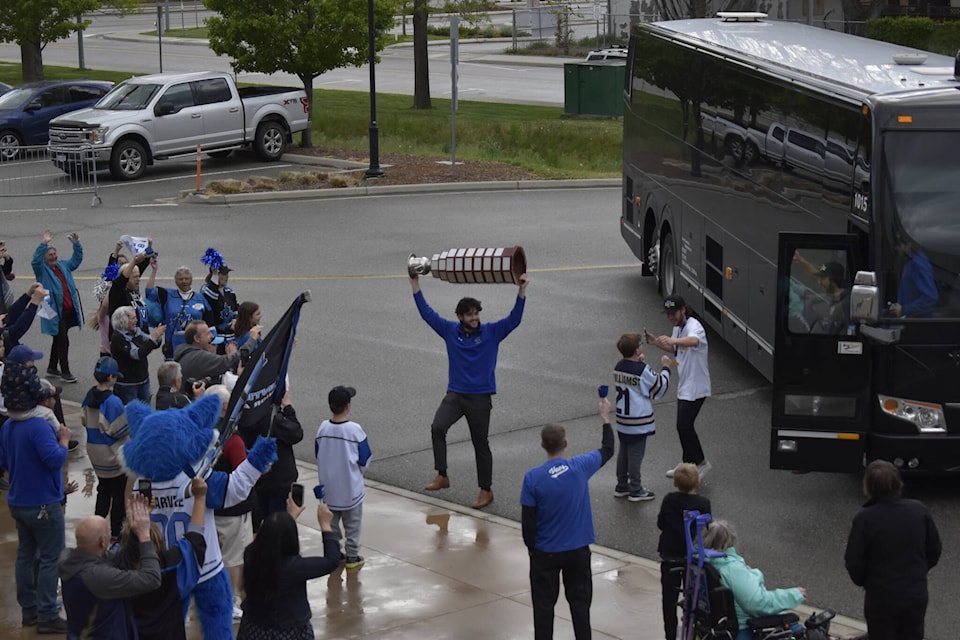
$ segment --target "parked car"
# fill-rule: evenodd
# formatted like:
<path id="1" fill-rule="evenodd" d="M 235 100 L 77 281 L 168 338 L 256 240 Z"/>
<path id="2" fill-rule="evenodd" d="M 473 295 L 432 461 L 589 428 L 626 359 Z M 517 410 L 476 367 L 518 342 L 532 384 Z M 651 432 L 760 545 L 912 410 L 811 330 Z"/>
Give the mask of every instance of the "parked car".
<path id="1" fill-rule="evenodd" d="M 252 146 L 256 156 L 265 161 L 279 160 L 294 133 L 307 129 L 309 101 L 303 89 L 264 87 L 237 88 L 230 73 L 200 72 L 156 74 L 132 78 L 120 84 L 92 107 L 67 114 L 51 122 L 48 147 L 52 161 L 65 172 L 73 173 L 86 161 L 108 169 L 116 180 L 134 180 L 141 177 L 147 166 L 159 160 L 196 153 L 198 145 L 213 157 L 225 157 L 241 146 Z"/>
<path id="2" fill-rule="evenodd" d="M 0 96 L 0 160 L 11 160 L 17 157 L 22 146 L 47 144 L 49 123 L 53 119 L 66 113 L 94 104 L 110 90 L 114 83 L 100 81 L 72 80 L 68 81 L 43 81 L 30 83 L 14 88 Z"/>
<path id="3" fill-rule="evenodd" d="M 8 92 L 14 88 L 10 85 L 2 82 L 0 82 L 0 95 L 4 95 L 3 94 Z"/>

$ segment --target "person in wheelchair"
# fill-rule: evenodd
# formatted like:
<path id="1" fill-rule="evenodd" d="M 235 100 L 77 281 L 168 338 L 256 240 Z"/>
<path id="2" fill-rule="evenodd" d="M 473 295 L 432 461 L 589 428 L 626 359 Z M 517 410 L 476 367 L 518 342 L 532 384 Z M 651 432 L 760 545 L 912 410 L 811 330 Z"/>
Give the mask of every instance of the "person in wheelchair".
<path id="1" fill-rule="evenodd" d="M 731 524 L 722 520 L 710 522 L 703 537 L 704 547 L 725 553 L 723 557 L 708 557 L 705 561 L 719 573 L 721 584 L 732 592 L 734 607 L 738 629 L 736 640 L 751 640 L 755 638 L 806 638 L 803 625 L 799 624 L 798 617 L 794 614 L 759 624 L 748 624 L 748 620 L 772 616 L 776 617 L 800 604 L 806 596 L 806 590 L 801 587 L 770 590 L 766 588 L 761 570 L 749 567 L 734 547 L 737 538 L 735 530 Z M 767 628 L 776 627 L 774 631 L 755 634 L 753 627 Z M 711 579 L 708 574 L 708 586 Z"/>

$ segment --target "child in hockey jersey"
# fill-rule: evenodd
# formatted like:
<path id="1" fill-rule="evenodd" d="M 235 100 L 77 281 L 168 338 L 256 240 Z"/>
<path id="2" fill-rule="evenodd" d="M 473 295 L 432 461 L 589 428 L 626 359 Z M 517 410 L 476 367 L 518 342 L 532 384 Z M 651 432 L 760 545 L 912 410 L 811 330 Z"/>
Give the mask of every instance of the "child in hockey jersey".
<path id="1" fill-rule="evenodd" d="M 345 540 L 345 567 L 349 570 L 359 569 L 364 563 L 363 557 L 359 555 L 359 542 L 362 513 L 362 503 L 365 496 L 364 475 L 370 460 L 371 452 L 366 434 L 360 425 L 350 420 L 351 399 L 357 394 L 353 387 L 338 386 L 329 391 L 328 402 L 332 417 L 321 424 L 317 433 L 315 445 L 320 489 L 316 492 L 319 498 L 323 493 L 325 502 L 333 513 L 332 528 L 334 534 L 339 540 L 341 521 Z"/>
<path id="2" fill-rule="evenodd" d="M 617 347 L 623 357 L 614 369 L 614 380 L 616 391 L 616 427 L 620 444 L 617 459 L 617 484 L 614 493 L 615 497 L 627 497 L 632 502 L 648 501 L 656 497 L 654 493 L 644 488 L 641 481 L 641 465 L 644 457 L 647 437 L 656 433 L 652 401 L 661 398 L 667 391 L 669 384 L 671 358 L 665 355 L 661 357 L 661 371 L 657 371 L 645 363 L 641 335 L 636 333 L 625 333 L 618 340 Z"/>

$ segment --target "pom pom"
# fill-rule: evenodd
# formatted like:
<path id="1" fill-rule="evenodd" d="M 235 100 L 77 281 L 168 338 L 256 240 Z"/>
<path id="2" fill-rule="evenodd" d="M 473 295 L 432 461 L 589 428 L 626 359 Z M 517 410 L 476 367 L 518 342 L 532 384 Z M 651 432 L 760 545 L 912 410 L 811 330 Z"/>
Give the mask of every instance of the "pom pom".
<path id="1" fill-rule="evenodd" d="M 201 263 L 207 266 L 212 271 L 218 271 L 225 265 L 225 261 L 222 255 L 215 249 L 211 247 L 207 249 L 205 253 L 201 258 Z"/>
<path id="2" fill-rule="evenodd" d="M 119 274 L 120 268 L 118 264 L 114 263 L 106 266 L 102 274 L 102 279 L 106 282 L 111 282 L 115 280 Z"/>

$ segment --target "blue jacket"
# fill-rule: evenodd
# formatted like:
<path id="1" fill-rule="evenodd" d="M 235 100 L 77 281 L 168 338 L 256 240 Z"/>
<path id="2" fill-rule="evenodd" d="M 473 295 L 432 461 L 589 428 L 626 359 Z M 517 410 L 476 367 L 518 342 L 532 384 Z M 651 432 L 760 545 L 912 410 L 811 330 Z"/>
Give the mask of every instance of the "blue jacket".
<path id="1" fill-rule="evenodd" d="M 41 418 L 32 418 L 22 421 L 7 420 L 0 429 L 0 466 L 9 470 L 10 487 L 7 502 L 12 506 L 29 507 L 60 503 L 64 497 L 62 478 L 62 468 L 67 458 L 67 448 L 61 446 L 49 422 Z"/>
<path id="2" fill-rule="evenodd" d="M 901 306 L 901 311 L 904 316 L 911 317 L 930 317 L 938 301 L 938 291 L 936 286 L 931 263 L 925 255 L 919 252 L 914 252 L 908 259 L 903 268 L 898 294 L 898 302 Z"/>
<path id="3" fill-rule="evenodd" d="M 33 270 L 37 279 L 50 294 L 51 305 L 58 314 L 55 318 L 41 318 L 41 329 L 43 334 L 54 336 L 58 335 L 63 303 L 63 291 L 60 279 L 56 275 L 51 267 L 45 263 L 45 256 L 49 245 L 41 242 L 36 249 L 32 261 Z M 57 263 L 63 274 L 69 289 L 76 315 L 74 323 L 69 326 L 83 327 L 83 317 L 80 299 L 72 274 L 81 264 L 83 257 L 83 249 L 80 241 L 73 243 L 73 252 L 70 260 L 58 260 Z"/>
<path id="4" fill-rule="evenodd" d="M 463 330 L 460 322 L 444 319 L 428 305 L 421 291 L 413 295 L 419 312 L 424 321 L 445 341 L 448 358 L 448 391 L 466 394 L 496 394 L 495 373 L 499 344 L 520 324 L 525 306 L 525 298 L 517 297 L 516 302 L 510 314 L 505 318 L 490 324 L 481 324 L 476 332 L 468 336 Z"/>
<path id="5" fill-rule="evenodd" d="M 731 589 L 735 602 L 735 608 L 740 629 L 746 629 L 746 619 L 768 615 L 773 615 L 794 608 L 803 601 L 803 596 L 797 588 L 769 590 L 765 587 L 763 574 L 758 569 L 750 568 L 732 546 L 726 550 L 726 557 L 708 558 L 707 561 L 717 568 L 724 585 Z"/>

